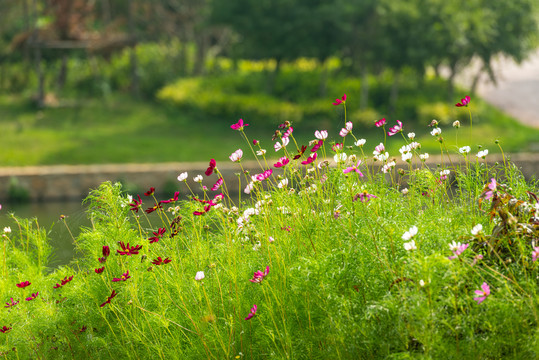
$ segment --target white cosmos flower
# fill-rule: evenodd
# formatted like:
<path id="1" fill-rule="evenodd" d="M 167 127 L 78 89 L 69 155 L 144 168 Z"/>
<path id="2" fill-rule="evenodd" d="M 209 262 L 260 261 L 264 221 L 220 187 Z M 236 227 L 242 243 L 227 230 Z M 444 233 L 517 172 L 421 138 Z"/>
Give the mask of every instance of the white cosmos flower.
<path id="1" fill-rule="evenodd" d="M 198 271 L 195 276 L 195 280 L 198 281 L 200 281 L 205 278 L 204 272 L 202 271 Z"/>
<path id="2" fill-rule="evenodd" d="M 288 179 L 284 178 L 286 179 L 281 180 L 278 184 L 278 188 L 285 188 L 288 184 Z"/>
<path id="3" fill-rule="evenodd" d="M 411 241 L 403 244 L 405 250 L 408 251 L 416 250 L 417 248 L 414 240 Z"/>
<path id="4" fill-rule="evenodd" d="M 407 241 L 414 237 L 417 234 L 418 230 L 417 226 L 412 226 L 409 230 L 402 235 L 402 239 Z"/>
<path id="5" fill-rule="evenodd" d="M 451 251 L 455 251 L 460 247 L 461 247 L 462 244 L 459 241 L 458 243 L 454 241 L 450 244 L 449 243 L 449 247 Z"/>
<path id="6" fill-rule="evenodd" d="M 440 128 L 435 128 L 430 132 L 432 136 L 436 136 L 440 135 L 442 131 L 441 130 Z"/>
<path id="7" fill-rule="evenodd" d="M 483 228 L 481 224 L 478 224 L 474 226 L 471 231 L 472 235 L 476 236 L 477 235 L 481 232 Z"/>
<path id="8" fill-rule="evenodd" d="M 393 161 L 391 161 L 383 166 L 381 170 L 382 172 L 387 173 L 394 167 L 395 167 L 396 163 Z"/>
<path id="9" fill-rule="evenodd" d="M 484 149 L 486 150 L 479 151 L 477 155 L 478 158 L 483 158 L 483 159 L 487 156 L 489 152 L 488 149 Z"/>
<path id="10" fill-rule="evenodd" d="M 240 149 L 238 149 L 229 156 L 229 158 L 232 162 L 236 162 L 240 161 L 243 155 L 243 151 Z"/>
<path id="11" fill-rule="evenodd" d="M 256 153 L 258 156 L 262 156 L 266 154 L 266 150 L 265 149 L 261 149 L 256 152 Z"/>
<path id="12" fill-rule="evenodd" d="M 426 286 L 425 285 L 424 279 L 423 281 L 422 278 L 419 282 L 419 285 L 422 287 Z"/>
<path id="13" fill-rule="evenodd" d="M 193 178 L 194 182 L 201 183 L 203 179 L 202 175 L 197 175 L 197 176 Z"/>
<path id="14" fill-rule="evenodd" d="M 411 133 L 407 133 L 409 134 L 407 135 L 410 140 L 413 140 L 415 137 L 415 133 L 413 132 L 409 132 Z"/>
<path id="15" fill-rule="evenodd" d="M 6 233 L 11 233 L 11 231 L 12 231 L 10 227 L 4 227 L 3 232 Z"/>
<path id="16" fill-rule="evenodd" d="M 402 154 L 402 160 L 404 161 L 408 161 L 412 159 L 413 154 L 411 152 L 407 152 L 407 153 Z"/>
<path id="17" fill-rule="evenodd" d="M 178 177 L 177 176 L 178 181 L 183 182 L 181 181 L 186 181 L 188 177 L 188 173 L 186 172 L 181 173 Z"/>
<path id="18" fill-rule="evenodd" d="M 363 146 L 366 142 L 366 139 L 360 139 L 355 142 L 355 146 L 359 147 Z"/>
<path id="19" fill-rule="evenodd" d="M 336 154 L 334 157 L 334 161 L 338 163 L 341 162 L 345 162 L 347 158 L 347 154 L 343 152 L 344 153 Z"/>
<path id="20" fill-rule="evenodd" d="M 318 131 L 319 130 L 315 131 L 315 137 L 320 140 L 325 140 L 328 136 L 328 132 L 326 130 Z"/>
<path id="21" fill-rule="evenodd" d="M 422 161 L 424 161 L 428 159 L 429 158 L 429 154 L 427 153 L 423 153 L 425 154 L 420 154 L 419 156 Z"/>
<path id="22" fill-rule="evenodd" d="M 464 155 L 468 154 L 471 150 L 470 146 L 464 146 L 459 149 L 459 152 Z"/>

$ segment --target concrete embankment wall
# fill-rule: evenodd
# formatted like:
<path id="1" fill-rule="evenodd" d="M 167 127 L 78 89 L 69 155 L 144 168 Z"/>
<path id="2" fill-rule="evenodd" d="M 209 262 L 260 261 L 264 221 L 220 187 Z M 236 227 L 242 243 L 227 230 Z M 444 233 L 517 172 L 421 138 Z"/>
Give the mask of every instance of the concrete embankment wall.
<path id="1" fill-rule="evenodd" d="M 188 184 L 195 189 L 200 186 L 191 180 L 198 174 L 202 174 L 204 178 L 203 184 L 210 188 L 217 179 L 215 175 L 208 179 L 204 174 L 209 163 L 198 163 L 124 164 L 86 165 L 68 165 L 17 167 L 10 167 L 0 168 L 0 201 L 6 201 L 13 190 L 20 190 L 27 193 L 30 201 L 79 200 L 85 198 L 90 190 L 98 187 L 102 182 L 109 181 L 115 182 L 119 181 L 134 187 L 143 192 L 153 186 L 157 191 L 174 188 L 184 193 L 188 190 L 177 181 L 177 176 L 183 172 L 189 172 Z M 509 157 L 514 164 L 519 167 L 526 178 L 539 177 L 539 153 L 531 154 L 516 154 Z M 222 175 L 230 192 L 238 192 L 238 175 L 241 171 L 239 165 L 227 161 L 216 164 Z M 242 165 L 253 174 L 261 172 L 260 166 L 255 162 L 246 162 Z M 503 158 L 498 155 L 488 155 L 488 162 L 492 164 L 497 161 L 503 164 Z M 430 158 L 428 164 L 434 167 L 442 161 L 439 156 Z M 242 179 L 242 188 L 246 185 L 246 179 Z M 445 157 L 444 164 L 448 165 L 449 161 Z M 453 162 L 459 157 L 453 156 Z"/>

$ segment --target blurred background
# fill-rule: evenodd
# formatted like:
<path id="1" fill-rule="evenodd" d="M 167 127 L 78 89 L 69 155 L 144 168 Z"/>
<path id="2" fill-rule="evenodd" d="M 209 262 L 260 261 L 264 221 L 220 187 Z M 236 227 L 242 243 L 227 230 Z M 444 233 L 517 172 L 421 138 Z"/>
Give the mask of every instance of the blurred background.
<path id="1" fill-rule="evenodd" d="M 261 141 L 262 147 L 272 149 L 271 139 L 277 125 L 286 120 L 293 122 L 298 145 L 311 141 L 315 129 L 326 129 L 335 135 L 344 123 L 343 108 L 330 105 L 335 99 L 347 93 L 347 119 L 354 122 L 354 134 L 372 146 L 380 142 L 381 131 L 373 123 L 384 116 L 391 125 L 399 118 L 405 125 L 405 132 L 414 131 L 425 152 L 439 152 L 439 145 L 427 126 L 433 118 L 438 120 L 451 149 L 465 145 L 488 148 L 490 152 L 526 153 L 536 157 L 539 150 L 538 96 L 539 86 L 539 1 L 533 0 L 181 0 L 0 0 L 0 178 L 5 187 L 0 193 L 4 213 L 14 209 L 23 216 L 36 216 L 36 207 L 16 205 L 27 200 L 53 201 L 39 195 L 40 166 L 117 164 L 149 164 L 216 160 L 227 161 L 230 153 L 245 145 L 239 135 L 229 129 L 241 117 L 249 124 L 248 137 Z M 466 94 L 472 96 L 473 136 L 469 135 L 469 109 L 454 107 Z M 37 179 L 25 183 L 20 173 L 32 172 Z M 395 140 L 387 145 L 393 153 L 403 144 Z M 179 187 L 171 176 L 167 192 Z M 464 125 L 459 131 L 450 125 L 457 119 Z M 131 184 L 131 193 L 147 190 Z M 57 220 L 58 211 L 43 210 Z M 57 178 L 62 178 L 62 168 L 55 168 Z M 121 175 L 110 175 L 110 180 L 120 180 Z M 65 185 L 58 181 L 59 193 Z"/>

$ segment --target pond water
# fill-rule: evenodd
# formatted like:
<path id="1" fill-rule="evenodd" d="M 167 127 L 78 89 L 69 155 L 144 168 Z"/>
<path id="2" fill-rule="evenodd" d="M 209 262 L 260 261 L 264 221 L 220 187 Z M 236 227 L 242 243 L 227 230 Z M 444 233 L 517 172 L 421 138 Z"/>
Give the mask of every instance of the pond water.
<path id="1" fill-rule="evenodd" d="M 82 202 L 73 201 L 71 202 L 47 202 L 16 204 L 3 203 L 0 212 L 0 232 L 5 227 L 10 226 L 14 231 L 18 226 L 9 214 L 12 213 L 19 218 L 37 219 L 39 227 L 47 230 L 49 239 L 54 250 L 54 253 L 49 266 L 54 267 L 67 264 L 74 258 L 74 249 L 72 237 L 70 233 L 76 238 L 80 232 L 80 226 L 91 226 L 90 222 L 87 218 Z M 61 215 L 65 215 L 65 222 L 60 220 Z"/>

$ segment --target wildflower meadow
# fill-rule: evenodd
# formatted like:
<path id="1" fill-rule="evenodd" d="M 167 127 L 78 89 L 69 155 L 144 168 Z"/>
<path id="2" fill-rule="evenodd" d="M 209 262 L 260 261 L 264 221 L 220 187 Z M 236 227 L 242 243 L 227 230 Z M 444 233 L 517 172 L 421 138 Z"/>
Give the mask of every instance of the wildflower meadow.
<path id="1" fill-rule="evenodd" d="M 444 138 L 444 128 L 435 120 L 417 132 L 428 132 L 440 143 L 439 164 L 433 165 L 405 121 L 373 118 L 381 138 L 375 143 L 369 143 L 354 132 L 354 124 L 346 119 L 346 94 L 327 104 L 341 113 L 343 126 L 338 135 L 319 128 L 307 144 L 295 142 L 293 123 L 280 123 L 271 140 L 251 139 L 249 129 L 257 125 L 255 119 L 232 120 L 227 130 L 238 139 L 238 149 L 229 155 L 230 163 L 237 167 L 238 185 L 227 184 L 219 169 L 221 164 L 212 159 L 197 173 L 178 172 L 178 191 L 160 199 L 153 188 L 142 194 L 127 194 L 119 183 L 104 183 L 85 199 L 91 224 L 73 239 L 78 256 L 68 265 L 53 269 L 48 265 L 52 252 L 46 232 L 36 221 L 12 217 L 13 224 L 2 231 L 1 295 L 4 307 L 0 313 L 0 355 L 7 359 L 474 359 L 534 359 L 539 352 L 538 311 L 539 204 L 537 181 L 527 181 L 504 155 L 500 144 L 489 142 L 502 153 L 503 161 L 488 164 L 488 148 L 473 148 L 473 100 L 468 95 L 455 105 L 468 119 L 453 123 L 458 137 L 450 146 Z M 389 154 L 386 150 L 390 142 L 401 144 L 400 153 Z M 255 171 L 244 166 L 248 162 L 256 164 Z"/>

